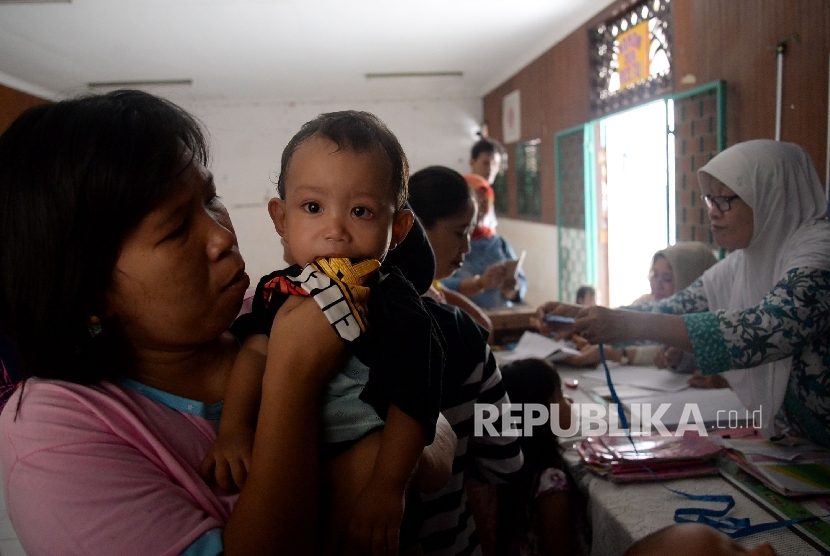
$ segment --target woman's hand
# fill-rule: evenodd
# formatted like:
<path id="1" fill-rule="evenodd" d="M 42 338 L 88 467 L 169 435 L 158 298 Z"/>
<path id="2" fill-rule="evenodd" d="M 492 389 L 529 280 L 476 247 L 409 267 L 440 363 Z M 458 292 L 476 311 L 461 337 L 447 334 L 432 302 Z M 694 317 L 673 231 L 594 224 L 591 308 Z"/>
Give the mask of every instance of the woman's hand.
<path id="1" fill-rule="evenodd" d="M 399 554 L 400 527 L 405 506 L 405 491 L 398 485 L 385 483 L 372 478 L 356 500 L 352 518 L 349 524 L 343 554 L 348 555 L 394 556 Z"/>
<path id="2" fill-rule="evenodd" d="M 331 380 L 339 369 L 345 355 L 345 344 L 336 333 L 316 302 L 309 297 L 290 296 L 279 310 L 272 326 L 269 345 L 269 358 L 273 355 L 283 360 L 288 360 L 288 368 L 292 368 L 292 374 L 308 372 L 309 376 L 295 376 L 294 380 L 309 380 L 320 389 Z"/>
<path id="3" fill-rule="evenodd" d="M 670 367 L 675 368 L 679 366 L 683 357 L 683 352 L 675 348 L 665 346 L 655 352 L 654 363 L 658 368 L 664 369 Z"/>
<path id="4" fill-rule="evenodd" d="M 497 263 L 487 268 L 480 276 L 480 283 L 482 288 L 486 290 L 487 289 L 501 288 L 508 277 L 508 272 L 504 263 Z"/>
<path id="5" fill-rule="evenodd" d="M 530 321 L 533 326 L 542 334 L 548 335 L 556 333 L 557 337 L 570 336 L 574 331 L 574 326 L 571 324 L 559 323 L 553 323 L 545 321 L 545 317 L 550 315 L 573 318 L 584 308 L 579 305 L 575 305 L 557 302 L 547 302 L 537 309 L 536 317 L 531 317 Z"/>
<path id="6" fill-rule="evenodd" d="M 565 358 L 561 361 L 566 365 L 577 367 L 584 367 L 595 366 L 600 363 L 601 360 L 599 352 L 599 346 L 587 344 L 580 348 L 581 355 L 572 355 Z"/>

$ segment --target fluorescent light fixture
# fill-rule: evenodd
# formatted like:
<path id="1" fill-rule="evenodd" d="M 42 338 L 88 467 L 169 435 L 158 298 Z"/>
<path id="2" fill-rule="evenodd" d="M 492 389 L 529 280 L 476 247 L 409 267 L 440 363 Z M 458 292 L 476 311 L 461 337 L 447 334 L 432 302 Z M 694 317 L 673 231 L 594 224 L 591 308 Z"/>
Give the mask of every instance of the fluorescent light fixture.
<path id="1" fill-rule="evenodd" d="M 366 73 L 365 75 L 366 79 L 389 78 L 402 78 L 425 77 L 463 77 L 463 71 L 428 71 L 426 72 L 388 72 Z"/>
<path id="2" fill-rule="evenodd" d="M 147 80 L 125 81 L 95 82 L 91 82 L 87 84 L 89 88 L 134 88 L 154 86 L 190 86 L 194 83 L 192 79 L 173 79 L 169 80 Z"/>

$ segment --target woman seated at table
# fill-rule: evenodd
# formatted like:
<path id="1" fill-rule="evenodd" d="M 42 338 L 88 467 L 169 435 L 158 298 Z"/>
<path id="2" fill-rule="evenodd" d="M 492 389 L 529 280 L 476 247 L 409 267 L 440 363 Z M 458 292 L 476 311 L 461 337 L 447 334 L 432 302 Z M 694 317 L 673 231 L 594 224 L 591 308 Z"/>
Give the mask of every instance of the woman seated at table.
<path id="1" fill-rule="evenodd" d="M 637 311 L 597 307 L 587 308 L 551 302 L 539 308 L 539 317 L 549 313 L 577 317 L 574 325 L 568 328 L 595 343 L 611 343 L 650 340 L 693 353 L 704 376 L 722 373 L 748 410 L 761 410 L 762 430 L 768 436 L 790 433 L 803 435 L 826 447 L 830 445 L 830 312 L 830 223 L 825 218 L 827 201 L 816 171 L 806 151 L 797 145 L 769 140 L 755 140 L 735 145 L 719 154 L 697 172 L 701 190 L 707 204 L 715 242 L 733 252 L 709 270 L 697 282 L 667 299 L 635 307 Z M 542 330 L 553 331 L 554 326 L 540 321 Z"/>
<path id="2" fill-rule="evenodd" d="M 709 247 L 699 242 L 679 242 L 659 251 L 654 254 L 648 276 L 650 291 L 634 301 L 632 306 L 665 299 L 689 286 L 717 261 Z M 657 345 L 645 345 L 616 349 L 606 346 L 605 355 L 608 360 L 637 365 L 656 365 L 661 368 L 671 367 L 682 372 L 692 372 L 695 368 L 695 362 L 692 356 L 674 348 L 667 348 Z M 573 366 L 594 366 L 600 362 L 598 346 L 577 339 L 582 355 L 570 357 L 563 362 Z"/>
<path id="3" fill-rule="evenodd" d="M 203 132 L 190 115 L 169 102 L 139 91 L 120 91 L 40 106 L 23 113 L 0 138 L 0 328 L 11 337 L 22 360 L 25 381 L 0 414 L 0 458 L 8 515 L 28 555 L 196 554 L 201 555 L 314 554 L 318 535 L 318 406 L 323 389 L 339 368 L 345 347 L 314 300 L 293 297 L 281 308 L 269 344 L 252 456 L 242 492 L 227 492 L 201 479 L 199 466 L 214 440 L 228 374 L 240 347 L 228 329 L 240 309 L 249 282 L 228 212 L 219 200 L 210 172 L 204 167 L 209 156 Z M 447 469 L 454 448 L 449 444 L 440 460 Z"/>
<path id="4" fill-rule="evenodd" d="M 483 309 L 462 293 L 445 287 L 442 281 L 449 277 L 461 267 L 470 251 L 471 233 L 477 220 L 478 210 L 475 196 L 467 185 L 462 176 L 455 171 L 441 166 L 432 166 L 414 173 L 415 185 L 410 185 L 409 202 L 412 209 L 426 231 L 435 254 L 436 268 L 433 284 L 427 294 L 437 301 L 458 307 L 471 316 L 492 335 L 492 322 Z M 450 185 L 445 187 L 436 187 L 438 183 Z"/>
<path id="5" fill-rule="evenodd" d="M 461 266 L 454 274 L 442 280 L 443 287 L 457 291 L 469 298 L 478 306 L 486 309 L 500 307 L 511 306 L 522 301 L 527 289 L 527 278 L 521 269 L 517 269 L 518 262 L 514 250 L 505 238 L 496 233 L 495 227 L 488 226 L 486 217 L 491 210 L 494 200 L 493 190 L 487 180 L 475 174 L 466 174 L 464 178 L 472 190 L 478 205 L 475 224 L 471 236 L 470 249 Z"/>

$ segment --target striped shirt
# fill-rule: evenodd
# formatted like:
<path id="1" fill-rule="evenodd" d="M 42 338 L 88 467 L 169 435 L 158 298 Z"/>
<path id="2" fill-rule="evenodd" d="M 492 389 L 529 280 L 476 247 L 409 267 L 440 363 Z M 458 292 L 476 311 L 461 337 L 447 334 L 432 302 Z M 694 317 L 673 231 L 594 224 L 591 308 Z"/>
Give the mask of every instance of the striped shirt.
<path id="1" fill-rule="evenodd" d="M 447 485 L 435 494 L 422 494 L 424 522 L 419 537 L 425 556 L 448 556 L 481 555 L 479 543 L 470 507 L 464 489 L 464 482 L 496 483 L 507 482 L 515 478 L 524 462 L 517 437 L 474 436 L 474 408 L 476 403 L 493 404 L 500 408 L 508 399 L 501 381 L 501 374 L 486 341 L 487 335 L 468 315 L 459 309 L 424 298 L 424 305 L 432 312 L 445 338 L 447 346 L 442 396 L 441 410 L 456 434 L 458 443 L 453 464 L 453 473 Z M 496 431 L 501 431 L 501 415 L 494 424 Z"/>

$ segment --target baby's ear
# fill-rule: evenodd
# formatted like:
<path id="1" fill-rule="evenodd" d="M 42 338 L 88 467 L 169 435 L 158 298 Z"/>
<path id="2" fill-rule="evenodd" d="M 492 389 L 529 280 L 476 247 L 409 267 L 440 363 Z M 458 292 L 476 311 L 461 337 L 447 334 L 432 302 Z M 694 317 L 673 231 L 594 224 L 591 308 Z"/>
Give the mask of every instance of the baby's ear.
<path id="1" fill-rule="evenodd" d="M 279 198 L 275 197 L 269 200 L 268 205 L 268 211 L 275 228 L 275 229 L 280 236 L 284 237 L 284 233 L 286 226 L 285 222 L 286 220 L 285 201 Z"/>
<path id="2" fill-rule="evenodd" d="M 405 208 L 397 212 L 394 218 L 392 229 L 392 236 L 390 242 L 389 248 L 393 249 L 399 245 L 402 242 L 409 232 L 414 222 L 414 216 L 411 210 Z"/>

